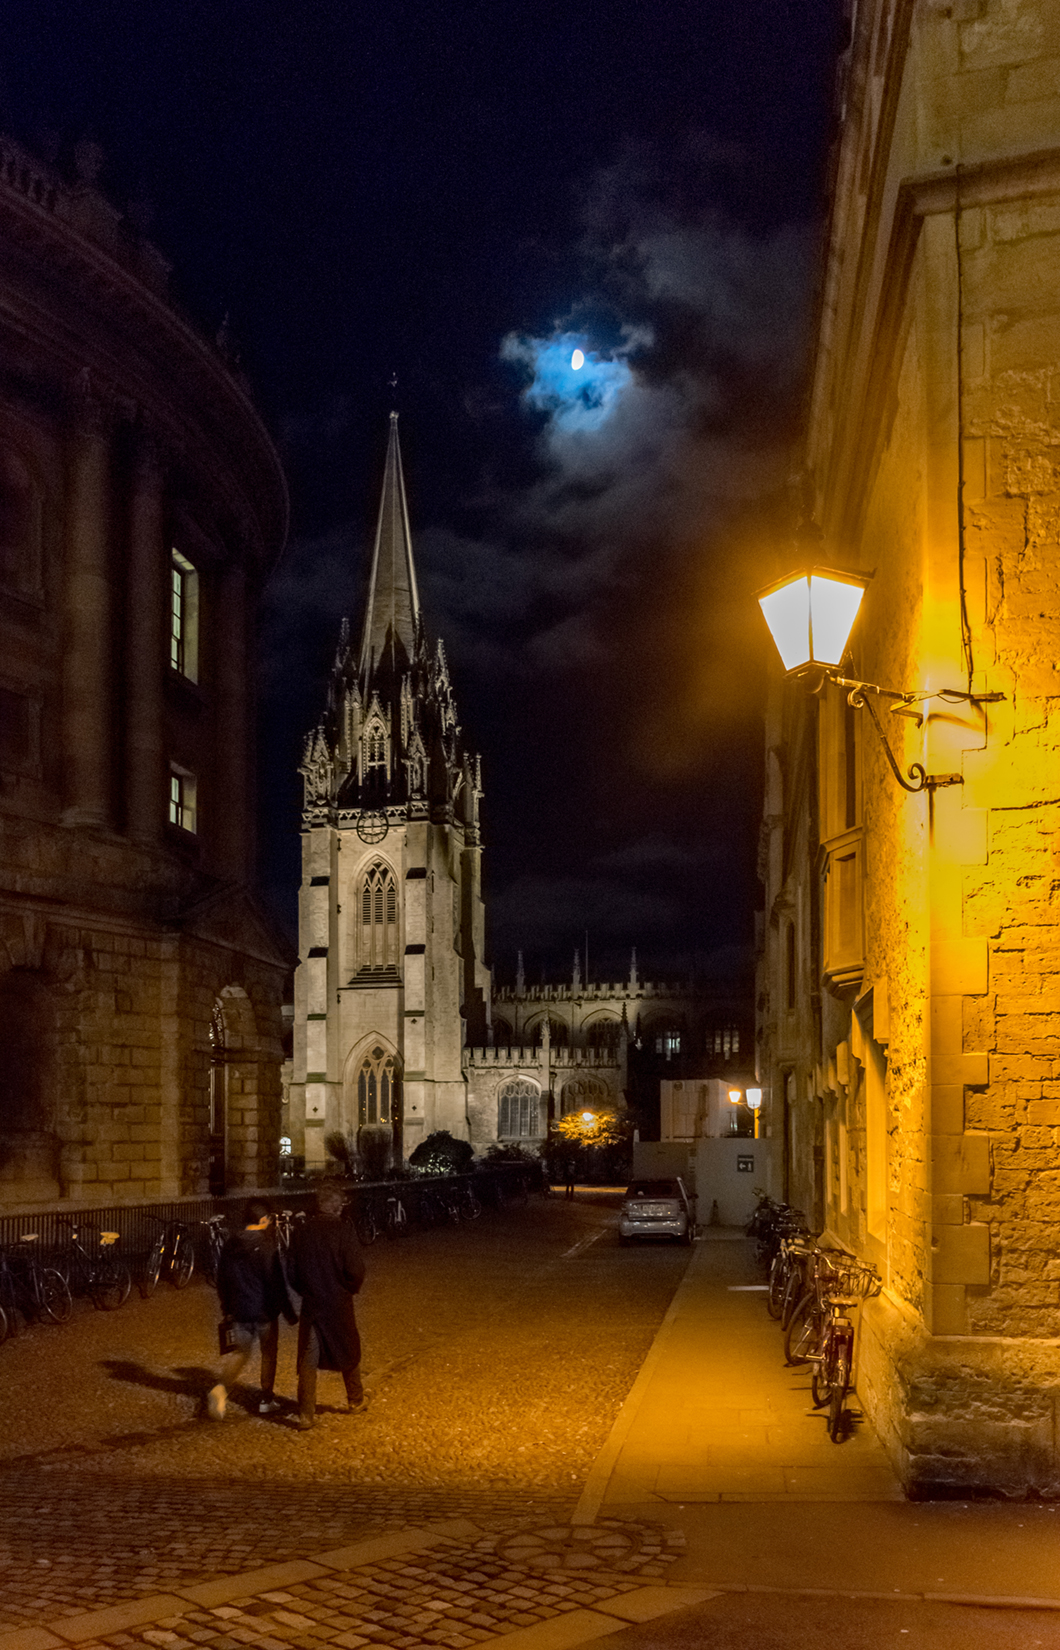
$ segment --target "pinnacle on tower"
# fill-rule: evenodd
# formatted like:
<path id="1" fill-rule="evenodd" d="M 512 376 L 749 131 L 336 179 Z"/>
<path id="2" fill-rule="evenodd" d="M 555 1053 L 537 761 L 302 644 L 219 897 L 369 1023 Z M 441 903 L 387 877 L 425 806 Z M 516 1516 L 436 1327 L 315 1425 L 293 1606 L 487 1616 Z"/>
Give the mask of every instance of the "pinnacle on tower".
<path id="1" fill-rule="evenodd" d="M 359 658 L 359 674 L 373 671 L 390 651 L 392 665 L 405 670 L 414 655 L 420 623 L 420 610 L 398 436 L 398 414 L 392 411 L 381 504 L 374 547 Z"/>

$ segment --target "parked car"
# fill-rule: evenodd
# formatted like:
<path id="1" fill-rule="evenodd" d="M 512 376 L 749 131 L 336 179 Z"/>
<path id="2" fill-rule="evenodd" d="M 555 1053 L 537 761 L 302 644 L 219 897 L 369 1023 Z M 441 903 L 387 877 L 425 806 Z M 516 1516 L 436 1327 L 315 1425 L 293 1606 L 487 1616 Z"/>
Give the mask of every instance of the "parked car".
<path id="1" fill-rule="evenodd" d="M 680 1177 L 651 1179 L 637 1179 L 630 1183 L 624 1196 L 619 1218 L 619 1241 L 624 1245 L 634 1239 L 654 1237 L 668 1238 L 686 1244 L 692 1241 L 694 1224 L 689 1195 Z"/>

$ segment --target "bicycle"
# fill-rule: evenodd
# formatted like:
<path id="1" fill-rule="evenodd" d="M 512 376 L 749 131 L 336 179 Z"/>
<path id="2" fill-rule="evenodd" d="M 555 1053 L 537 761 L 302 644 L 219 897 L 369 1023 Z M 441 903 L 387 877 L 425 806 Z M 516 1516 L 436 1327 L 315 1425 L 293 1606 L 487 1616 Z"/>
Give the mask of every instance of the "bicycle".
<path id="1" fill-rule="evenodd" d="M 391 1239 L 408 1235 L 408 1215 L 404 1202 L 398 1193 L 392 1191 L 386 1198 L 383 1210 L 383 1228 L 387 1237 Z"/>
<path id="2" fill-rule="evenodd" d="M 195 1268 L 195 1248 L 189 1225 L 179 1220 L 165 1220 L 155 1216 L 148 1216 L 160 1228 L 147 1258 L 139 1284 L 140 1293 L 145 1300 L 153 1294 L 161 1275 L 165 1272 L 174 1288 L 183 1289 L 189 1284 Z"/>
<path id="3" fill-rule="evenodd" d="M 850 1387 L 854 1363 L 855 1333 L 851 1310 L 882 1290 L 882 1282 L 875 1267 L 846 1256 L 838 1259 L 823 1257 L 825 1263 L 817 1268 L 811 1304 L 806 1313 L 791 1362 L 809 1362 L 813 1364 L 811 1395 L 815 1408 L 828 1407 L 828 1435 L 834 1443 L 840 1443 L 844 1434 L 845 1400 Z"/>
<path id="4" fill-rule="evenodd" d="M 781 1319 L 786 1327 L 785 1308 L 789 1300 L 793 1307 L 797 1295 L 793 1292 L 798 1288 L 804 1256 L 809 1252 L 808 1234 L 803 1227 L 799 1226 L 781 1232 L 778 1246 L 770 1267 L 766 1304 L 770 1317 Z"/>
<path id="5" fill-rule="evenodd" d="M 344 1212 L 344 1217 L 353 1221 L 360 1243 L 366 1248 L 376 1242 L 380 1234 L 380 1227 L 373 1201 L 370 1197 L 363 1196 L 355 1202 L 348 1203 Z"/>
<path id="6" fill-rule="evenodd" d="M 121 1236 L 118 1232 L 103 1231 L 87 1222 L 79 1222 L 73 1217 L 59 1215 L 57 1220 L 68 1232 L 66 1248 L 58 1255 L 58 1270 L 72 1290 L 87 1293 L 98 1310 L 114 1311 L 121 1307 L 127 1299 L 131 1289 L 131 1277 L 128 1267 L 114 1250 Z M 92 1234 L 91 1247 L 87 1245 L 83 1236 L 86 1231 Z"/>
<path id="7" fill-rule="evenodd" d="M 39 1233 L 23 1233 L 14 1246 L 1 1252 L 0 1262 L 6 1275 L 4 1286 L 5 1317 L 8 1302 L 26 1318 L 46 1318 L 56 1324 L 68 1321 L 72 1312 L 72 1298 L 68 1282 L 59 1270 L 42 1265 L 38 1252 L 32 1247 L 39 1241 Z M 9 1326 L 4 1336 L 15 1331 Z"/>
<path id="8" fill-rule="evenodd" d="M 205 1229 L 205 1242 L 202 1263 L 202 1268 L 209 1282 L 216 1286 L 219 1258 L 228 1236 L 226 1218 L 223 1214 L 216 1214 L 198 1223 Z"/>
<path id="9" fill-rule="evenodd" d="M 275 1228 L 278 1247 L 282 1256 L 286 1255 L 290 1250 L 296 1230 L 306 1217 L 304 1211 L 293 1211 L 289 1209 L 283 1209 L 275 1215 Z"/>

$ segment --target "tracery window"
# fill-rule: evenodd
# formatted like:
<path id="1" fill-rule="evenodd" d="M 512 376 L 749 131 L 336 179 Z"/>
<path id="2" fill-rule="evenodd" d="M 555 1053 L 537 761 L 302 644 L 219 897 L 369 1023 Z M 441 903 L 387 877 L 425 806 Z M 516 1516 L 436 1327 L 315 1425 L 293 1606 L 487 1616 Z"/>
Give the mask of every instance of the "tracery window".
<path id="1" fill-rule="evenodd" d="M 503 1138 L 523 1138 L 539 1136 L 540 1090 L 536 1084 L 524 1077 L 507 1081 L 498 1092 L 498 1137 Z"/>
<path id="2" fill-rule="evenodd" d="M 360 896 L 360 967 L 376 968 L 396 966 L 398 951 L 396 882 L 390 869 L 381 862 L 375 862 L 365 873 Z"/>
<path id="3" fill-rule="evenodd" d="M 601 1018 L 592 1022 L 586 1027 L 585 1040 L 588 1047 L 601 1050 L 618 1048 L 621 1034 L 621 1024 L 617 1019 Z"/>
<path id="4" fill-rule="evenodd" d="M 380 1045 L 374 1045 L 364 1058 L 357 1078 L 358 1108 L 358 1120 L 361 1125 L 393 1122 L 399 1111 L 400 1081 L 393 1056 Z"/>
<path id="5" fill-rule="evenodd" d="M 387 738 L 385 729 L 379 721 L 373 721 L 366 729 L 363 737 L 364 759 L 365 768 L 385 767 L 387 760 Z"/>

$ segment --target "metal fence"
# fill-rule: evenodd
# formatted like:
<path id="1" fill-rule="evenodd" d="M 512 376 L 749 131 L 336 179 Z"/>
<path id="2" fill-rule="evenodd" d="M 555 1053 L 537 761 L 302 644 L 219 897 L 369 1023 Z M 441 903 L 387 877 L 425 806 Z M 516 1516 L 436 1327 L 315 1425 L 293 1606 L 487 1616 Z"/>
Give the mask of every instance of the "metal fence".
<path id="1" fill-rule="evenodd" d="M 196 1242 L 196 1261 L 201 1264 L 206 1240 L 205 1222 L 212 1216 L 223 1213 L 235 1230 L 247 1198 L 256 1194 L 246 1191 L 225 1197 L 210 1197 L 140 1205 L 106 1206 L 0 1216 L 0 1248 L 6 1248 L 35 1233 L 35 1248 L 43 1257 L 56 1256 L 68 1247 L 71 1224 L 89 1232 L 102 1230 L 120 1233 L 117 1251 L 134 1271 L 146 1260 L 163 1222 L 174 1220 L 191 1225 Z M 441 1189 L 448 1185 L 471 1184 L 485 1206 L 504 1202 L 504 1186 L 514 1180 L 528 1181 L 526 1169 L 499 1165 L 461 1175 L 408 1177 L 378 1182 L 338 1182 L 354 1204 L 364 1198 L 384 1198 L 392 1192 L 408 1194 L 420 1186 Z M 278 1208 L 303 1209 L 312 1203 L 315 1182 L 303 1181 L 262 1193 Z"/>

